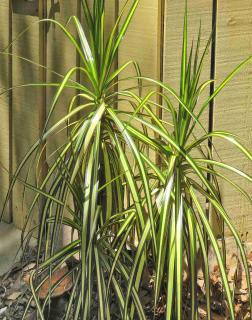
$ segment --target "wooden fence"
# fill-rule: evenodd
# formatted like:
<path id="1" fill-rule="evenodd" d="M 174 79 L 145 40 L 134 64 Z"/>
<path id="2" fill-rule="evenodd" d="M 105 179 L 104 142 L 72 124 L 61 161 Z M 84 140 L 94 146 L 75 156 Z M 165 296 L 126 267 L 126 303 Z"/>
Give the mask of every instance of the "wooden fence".
<path id="1" fill-rule="evenodd" d="M 17 57 L 22 56 L 63 74 L 76 63 L 76 55 L 72 47 L 59 30 L 52 25 L 45 27 L 37 23 L 39 19 L 48 16 L 64 22 L 72 14 L 80 16 L 80 4 L 78 0 L 0 0 L 0 50 L 4 49 L 13 40 L 28 26 L 33 25 L 12 47 L 13 56 L 0 55 L 0 89 L 31 82 L 52 81 L 55 77 L 50 73 Z M 178 89 L 182 30 L 183 24 L 184 0 L 141 0 L 135 17 L 119 51 L 119 64 L 128 59 L 135 59 L 140 63 L 142 74 L 163 80 Z M 200 22 L 202 23 L 203 48 L 214 26 L 216 40 L 208 57 L 203 76 L 204 79 L 215 78 L 217 84 L 243 59 L 252 53 L 252 0 L 230 0 L 226 1 L 208 0 L 188 0 L 189 14 L 189 33 L 191 41 L 196 38 Z M 32 143 L 38 137 L 44 122 L 47 106 L 53 94 L 52 90 L 22 88 L 0 97 L 1 117 L 0 161 L 9 171 L 13 172 Z M 229 130 L 239 135 L 248 147 L 252 148 L 252 65 L 241 71 L 211 106 L 203 121 L 210 130 L 215 129 Z M 252 214 L 249 202 L 223 182 L 221 189 L 225 206 L 239 230 L 248 239 L 252 240 Z M 23 198 L 22 185 L 16 185 L 5 218 L 8 222 L 12 220 L 16 226 L 22 227 L 29 197 Z M 238 166 L 240 169 L 252 174 L 252 164 L 227 144 L 214 139 L 218 157 L 230 164 Z M 107 26 L 113 23 L 123 0 L 107 0 Z M 1 169 L 0 174 L 1 187 L 0 201 L 2 204 L 9 184 L 9 174 Z M 252 194 L 252 186 L 247 182 L 231 174 L 230 177 Z M 56 141 L 47 148 L 48 155 L 56 145 Z M 66 111 L 62 103 L 62 114 Z"/>

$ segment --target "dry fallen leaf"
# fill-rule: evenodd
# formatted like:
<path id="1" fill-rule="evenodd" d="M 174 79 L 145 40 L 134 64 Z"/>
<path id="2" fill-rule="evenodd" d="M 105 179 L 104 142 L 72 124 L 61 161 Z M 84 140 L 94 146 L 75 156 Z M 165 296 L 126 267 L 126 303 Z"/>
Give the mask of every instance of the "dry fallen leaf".
<path id="1" fill-rule="evenodd" d="M 228 281 L 234 281 L 236 272 L 237 270 L 237 265 L 233 265 L 230 269 L 228 273 Z"/>
<path id="2" fill-rule="evenodd" d="M 37 263 L 31 263 L 27 265 L 23 268 L 23 272 L 27 272 L 33 270 L 35 268 L 36 264 Z"/>
<path id="3" fill-rule="evenodd" d="M 3 307 L 5 308 L 1 308 L 0 311 L 0 315 L 2 315 L 6 312 L 7 308 L 8 307 Z"/>
<path id="4" fill-rule="evenodd" d="M 251 319 L 250 314 L 250 312 L 247 312 L 243 319 L 243 320 L 247 320 Z"/>
<path id="5" fill-rule="evenodd" d="M 27 284 L 29 284 L 30 276 L 32 271 L 36 266 L 36 264 L 34 263 L 30 263 L 32 264 L 28 264 L 23 270 L 23 281 Z"/>
<path id="6" fill-rule="evenodd" d="M 14 301 L 23 293 L 19 291 L 15 292 L 14 292 L 6 298 L 8 299 L 6 300 L 10 300 Z"/>
<path id="7" fill-rule="evenodd" d="M 249 298 L 249 295 L 247 294 L 242 294 L 240 297 L 241 302 L 245 303 L 248 302 Z"/>
<path id="8" fill-rule="evenodd" d="M 211 274 L 210 277 L 210 279 L 213 284 L 214 285 L 215 285 L 220 282 L 218 275 L 215 274 Z"/>
<path id="9" fill-rule="evenodd" d="M 235 307 L 235 312 L 236 316 L 239 315 L 242 309 L 242 304 L 236 304 Z"/>
<path id="10" fill-rule="evenodd" d="M 205 283 L 204 279 L 197 279 L 197 285 L 200 287 L 201 291 L 204 287 L 204 283 Z"/>
<path id="11" fill-rule="evenodd" d="M 207 318 L 207 314 L 206 307 L 203 306 L 198 308 L 198 312 L 200 317 L 200 319 L 206 319 Z"/>
<path id="12" fill-rule="evenodd" d="M 65 277 L 61 282 L 55 289 L 51 294 L 52 297 L 58 297 L 62 295 L 66 292 L 70 290 L 73 284 L 71 275 L 65 276 L 68 272 L 68 267 L 64 267 L 53 272 L 52 277 L 46 280 L 41 287 L 39 291 L 39 298 L 43 300 L 46 298 L 49 292 L 53 285 L 55 285 L 58 281 L 64 277 Z"/>
<path id="13" fill-rule="evenodd" d="M 242 276 L 241 283 L 241 287 L 243 290 L 247 290 L 248 289 L 248 285 L 247 280 L 245 273 L 243 273 Z"/>
<path id="14" fill-rule="evenodd" d="M 217 265 L 215 265 L 213 269 L 213 271 L 214 273 L 219 272 L 219 266 Z"/>
<path id="15" fill-rule="evenodd" d="M 250 253 L 248 255 L 248 260 L 251 261 L 252 261 L 252 251 L 250 251 Z"/>

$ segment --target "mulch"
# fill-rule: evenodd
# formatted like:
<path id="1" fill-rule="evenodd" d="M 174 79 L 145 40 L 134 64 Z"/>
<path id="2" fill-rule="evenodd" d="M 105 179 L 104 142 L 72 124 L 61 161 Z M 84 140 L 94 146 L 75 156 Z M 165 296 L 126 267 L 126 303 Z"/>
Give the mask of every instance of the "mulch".
<path id="1" fill-rule="evenodd" d="M 0 277 L 0 320 L 21 320 L 28 302 L 31 296 L 31 292 L 26 278 L 30 271 L 34 266 L 34 257 L 35 253 L 33 252 L 21 262 L 16 263 L 8 273 Z M 246 276 L 239 259 L 236 254 L 229 254 L 227 261 L 227 269 L 228 279 L 230 286 L 234 292 L 235 310 L 235 316 L 237 320 L 246 320 L 250 319 L 249 302 L 248 287 L 246 281 Z M 219 268 L 217 264 L 213 264 L 210 281 L 211 287 L 211 312 L 212 310 L 211 320 L 228 320 L 228 310 L 226 302 L 224 298 L 223 289 Z M 140 294 L 141 300 L 146 312 L 147 318 L 153 320 L 153 313 L 155 312 L 155 320 L 160 320 L 165 319 L 165 302 L 166 300 L 165 293 L 161 296 L 156 309 L 153 311 L 153 287 L 154 279 L 151 271 L 145 275 L 145 284 L 141 287 Z M 197 288 L 199 319 L 207 319 L 205 292 L 205 287 L 203 274 L 199 269 L 198 274 Z M 61 320 L 64 314 L 64 310 L 67 305 L 68 297 L 66 293 L 64 295 L 53 299 L 53 302 L 49 317 L 48 315 L 46 320 Z M 190 319 L 190 300 L 189 279 L 187 274 L 185 274 L 183 291 L 184 297 L 184 301 L 188 301 L 183 307 L 184 319 Z M 36 320 L 36 313 L 35 304 L 33 301 L 25 319 L 28 320 Z M 118 310 L 115 302 L 111 307 L 115 312 L 114 320 L 118 319 Z M 252 281 L 252 251 L 248 256 Z"/>

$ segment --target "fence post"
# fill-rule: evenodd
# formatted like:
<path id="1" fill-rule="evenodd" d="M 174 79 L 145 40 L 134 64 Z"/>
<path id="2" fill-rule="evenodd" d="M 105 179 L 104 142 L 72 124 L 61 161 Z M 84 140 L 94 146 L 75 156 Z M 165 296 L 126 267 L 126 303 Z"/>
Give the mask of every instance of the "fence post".
<path id="1" fill-rule="evenodd" d="M 210 71 L 210 79 L 215 81 L 216 71 L 216 53 L 217 31 L 217 0 L 213 0 L 212 11 L 212 38 L 211 53 L 210 64 L 211 62 Z M 206 200 L 207 210 L 207 214 L 210 220 L 211 220 L 211 224 L 215 226 L 216 235 L 220 234 L 224 234 L 221 229 L 223 228 L 218 225 L 216 214 L 213 208 L 208 200 Z M 214 111 L 215 101 L 214 99 L 209 102 L 208 123 L 208 132 L 211 133 L 214 129 Z M 211 136 L 208 140 L 209 157 L 212 157 L 213 153 L 213 140 Z M 210 83 L 210 97 L 214 93 L 215 89 L 215 82 Z M 211 173 L 207 173 L 207 177 L 208 181 L 212 182 L 212 177 Z"/>
<path id="2" fill-rule="evenodd" d="M 13 172 L 13 125 L 12 121 L 13 117 L 13 94 L 11 89 L 9 92 L 8 98 L 9 110 L 8 118 L 9 116 L 9 185 L 11 184 Z M 13 69 L 12 44 L 9 48 L 8 65 L 8 88 L 12 88 L 13 86 Z M 9 0 L 9 10 L 8 25 L 9 23 L 8 30 L 8 41 L 9 45 L 11 44 L 13 39 L 12 24 L 12 0 Z M 11 190 L 10 194 L 8 208 L 8 217 L 7 222 L 12 224 L 13 220 L 13 193 Z"/>
<path id="3" fill-rule="evenodd" d="M 166 0 L 159 0 L 158 7 L 158 29 L 157 50 L 157 72 L 158 80 L 162 81 L 163 83 L 164 77 L 164 51 L 165 29 L 165 16 Z M 163 91 L 161 87 L 157 90 L 159 90 L 159 95 L 157 99 L 157 103 L 161 105 L 163 100 L 161 94 Z M 162 108 L 157 108 L 157 112 L 156 112 L 159 119 L 163 119 L 163 115 Z M 156 163 L 160 166 L 162 165 L 160 156 L 156 153 Z"/>
<path id="4" fill-rule="evenodd" d="M 43 22 L 44 23 L 39 23 L 39 64 L 45 67 L 47 66 L 47 23 Z M 47 91 L 45 86 L 40 88 L 39 105 L 39 136 L 41 137 L 45 126 L 46 118 Z M 41 146 L 41 156 L 38 168 L 39 168 L 38 173 L 38 177 L 37 175 L 39 186 L 46 176 L 47 172 L 46 155 L 46 143 L 44 142 Z M 47 0 L 39 0 L 39 20 L 47 18 Z M 44 84 L 47 80 L 47 72 L 46 68 L 39 67 L 39 81 Z"/>

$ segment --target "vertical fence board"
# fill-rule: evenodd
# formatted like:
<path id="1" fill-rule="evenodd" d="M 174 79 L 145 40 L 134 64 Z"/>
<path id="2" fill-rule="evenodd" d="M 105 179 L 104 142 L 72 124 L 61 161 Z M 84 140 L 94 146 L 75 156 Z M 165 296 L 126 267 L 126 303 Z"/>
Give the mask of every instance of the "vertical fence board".
<path id="1" fill-rule="evenodd" d="M 223 80 L 240 61 L 252 54 L 252 31 L 251 26 L 252 6 L 252 2 L 248 0 L 239 1 L 233 0 L 227 1 L 219 1 L 218 8 L 218 17 L 216 74 L 217 84 Z M 231 131 L 241 137 L 243 143 L 251 150 L 252 142 L 252 93 L 251 89 L 252 79 L 252 65 L 250 64 L 235 77 L 216 100 L 216 104 L 214 116 L 215 125 L 215 129 Z M 241 233 L 249 232 L 248 239 L 252 241 L 252 234 L 251 230 L 252 226 L 251 205 L 242 195 L 238 193 L 228 184 L 221 184 L 221 188 L 224 205 L 239 231 Z M 251 175 L 252 173 L 252 164 L 233 147 L 228 143 L 215 139 L 214 143 L 219 151 L 219 155 L 222 160 L 229 164 L 237 167 Z M 236 175 L 229 174 L 225 172 L 226 176 L 247 190 L 250 195 L 252 194 L 252 188 L 251 183 L 247 182 Z M 219 159 L 217 154 L 215 158 Z"/>
<path id="2" fill-rule="evenodd" d="M 15 89 L 13 93 L 13 166 L 15 170 L 22 160 L 28 150 L 38 137 L 38 106 L 39 94 L 38 89 L 26 87 L 26 88 Z M 13 39 L 19 38 L 18 39 L 13 46 L 13 52 L 15 55 L 24 57 L 36 62 L 39 62 L 39 42 L 39 30 L 37 22 L 39 17 L 34 17 L 23 14 L 13 14 Z M 28 83 L 39 82 L 39 76 L 38 67 L 35 66 L 16 57 L 13 58 L 13 85 L 16 86 Z M 31 196 L 29 190 L 23 196 L 23 184 L 17 183 L 13 191 L 13 196 L 14 224 L 22 229 L 31 199 Z M 35 182 L 34 168 L 32 168 L 29 181 L 34 184 Z M 28 31 L 20 37 L 19 37 L 20 33 L 33 23 L 33 25 Z M 25 169 L 22 175 L 22 178 L 26 178 Z"/>
<path id="3" fill-rule="evenodd" d="M 52 70 L 64 76 L 72 68 L 76 65 L 76 53 L 75 48 L 60 28 L 52 23 L 48 23 L 47 45 L 48 63 L 48 70 Z M 60 1 L 62 2 L 47 0 L 48 12 L 49 17 L 65 24 L 70 16 L 77 14 L 77 0 L 65 1 Z M 69 104 L 76 90 L 68 89 L 63 92 L 54 112 L 52 116 L 50 124 L 54 123 L 66 114 Z M 50 156 L 65 139 L 65 130 L 59 134 L 55 135 L 54 138 L 48 141 L 47 154 L 47 160 L 49 163 L 53 160 Z M 47 112 L 50 109 L 53 97 L 56 92 L 56 88 L 48 88 L 47 93 Z M 47 74 L 47 82 L 60 82 L 64 79 L 48 71 Z M 68 27 L 75 35 L 75 29 L 72 22 Z"/>
<path id="4" fill-rule="evenodd" d="M 159 5 L 158 1 L 148 0 L 140 1 L 137 9 L 126 34 L 119 48 L 118 59 L 119 66 L 121 66 L 128 61 L 133 60 L 139 65 L 142 75 L 146 77 L 157 79 L 160 74 L 158 67 L 159 57 L 157 48 L 159 40 L 158 37 L 158 31 L 159 25 L 158 21 L 159 11 Z M 133 65 L 123 71 L 120 77 L 123 78 L 137 76 Z M 131 80 L 120 83 L 119 90 L 125 88 L 134 88 L 137 84 L 137 80 Z M 120 103 L 118 108 L 132 111 L 132 107 L 128 104 Z M 148 91 L 153 90 L 153 85 L 152 88 L 144 88 L 142 92 L 143 97 Z M 125 3 L 125 0 L 119 0 L 119 11 Z M 153 161 L 155 161 L 155 155 L 153 151 L 150 155 Z M 150 85 L 150 83 L 144 82 L 144 85 Z M 138 91 L 134 93 L 138 94 Z"/>
<path id="5" fill-rule="evenodd" d="M 183 24 L 185 9 L 185 1 L 181 0 L 178 1 L 166 0 L 165 27 L 164 50 L 164 81 L 179 93 L 181 60 L 183 33 Z M 212 25 L 212 0 L 208 0 L 203 2 L 199 0 L 188 0 L 188 54 L 189 56 L 192 40 L 194 43 L 194 48 L 196 47 L 200 23 L 201 21 L 202 35 L 201 40 L 200 53 L 202 54 L 204 50 L 211 33 Z M 205 59 L 204 68 L 202 73 L 201 82 L 208 80 L 210 76 L 211 57 L 209 52 Z M 208 113 L 207 111 L 202 115 L 201 122 L 207 131 L 208 129 Z M 202 95 L 198 102 L 198 107 L 209 94 L 209 90 L 207 89 Z M 204 131 L 200 128 L 195 127 L 195 132 L 198 137 L 204 134 Z M 170 122 L 170 115 L 163 111 L 163 117 L 166 121 Z M 172 100 L 176 107 L 178 104 L 173 98 Z M 205 199 L 201 197 L 202 204 L 205 204 Z M 197 106 L 195 112 L 197 115 Z"/>
<path id="6" fill-rule="evenodd" d="M 9 167 L 9 104 L 9 100 L 7 95 L 3 95 L 5 96 L 0 96 L 0 106 L 1 110 L 0 129 L 1 134 L 0 145 L 0 162 L 8 171 Z M 9 0 L 2 0 L 0 3 L 0 50 L 5 49 L 8 44 L 9 24 Z M 7 88 L 9 79 L 8 74 L 8 56 L 4 55 L 0 55 L 0 92 Z M 8 172 L 1 168 L 0 169 L 0 179 L 1 183 L 0 202 L 0 210 L 2 208 L 8 188 L 9 183 L 9 179 Z M 7 222 L 11 219 L 11 214 L 7 208 L 4 218 Z"/>
<path id="7" fill-rule="evenodd" d="M 46 68 L 39 68 L 39 82 L 44 84 L 47 80 L 47 68 L 46 70 L 47 64 L 47 23 L 39 23 L 39 64 Z M 44 127 L 46 122 L 47 112 L 46 108 L 47 100 L 47 88 L 43 86 L 40 88 L 38 104 L 38 116 L 39 136 L 43 135 Z M 39 186 L 43 182 L 45 178 L 47 173 L 46 154 L 46 141 L 41 144 L 40 150 L 41 154 L 38 166 L 38 180 Z M 38 12 L 39 20 L 47 19 L 47 0 L 40 0 L 38 4 Z M 40 206 L 44 203 L 41 201 Z"/>
<path id="8" fill-rule="evenodd" d="M 167 0 L 166 3 L 165 28 L 164 61 L 164 81 L 172 87 L 179 93 L 179 92 L 181 57 L 182 48 L 183 26 L 183 21 L 185 9 L 184 5 L 185 1 L 181 0 L 177 1 Z M 202 37 L 200 51 L 202 53 L 209 38 L 211 32 L 212 10 L 212 0 L 203 1 L 188 0 L 188 39 L 189 51 L 193 40 L 195 49 L 199 28 L 201 21 L 202 33 Z M 206 58 L 201 80 L 202 82 L 210 78 L 210 53 Z M 206 112 L 206 116 L 201 120 L 207 129 L 208 116 Z M 209 93 L 207 90 L 200 100 L 202 102 Z M 202 133 L 201 128 L 198 133 Z"/>
<path id="9" fill-rule="evenodd" d="M 144 1 L 140 1 L 140 3 L 133 18 L 126 35 L 125 36 L 119 50 L 119 64 L 121 65 L 126 62 L 132 59 L 139 63 L 143 76 L 148 76 L 156 78 L 158 74 L 157 67 L 158 58 L 157 53 L 157 48 L 158 20 L 158 1 L 146 0 Z M 132 76 L 133 73 L 131 68 L 131 70 L 127 70 L 124 74 L 124 76 Z M 120 10 L 125 2 L 124 0 L 120 0 Z"/>
<path id="10" fill-rule="evenodd" d="M 105 31 L 107 36 L 109 35 L 111 31 L 115 21 L 116 17 L 117 14 L 116 9 L 117 8 L 116 3 L 118 0 L 110 0 L 112 1 L 105 2 Z"/>

